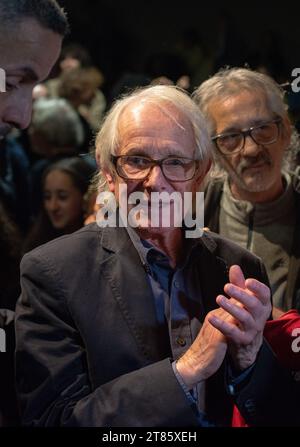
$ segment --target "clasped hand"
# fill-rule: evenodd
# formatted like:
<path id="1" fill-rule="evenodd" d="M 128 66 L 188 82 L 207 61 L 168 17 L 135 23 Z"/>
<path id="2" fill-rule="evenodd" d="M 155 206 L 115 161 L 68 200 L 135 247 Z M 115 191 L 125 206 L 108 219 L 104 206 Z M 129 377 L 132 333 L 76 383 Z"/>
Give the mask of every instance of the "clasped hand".
<path id="1" fill-rule="evenodd" d="M 220 307 L 208 313 L 201 329 L 193 344 L 177 362 L 177 369 L 188 387 L 192 388 L 199 382 L 206 379 L 215 373 L 221 365 L 228 349 L 229 354 L 236 369 L 241 371 L 252 365 L 255 361 L 263 340 L 263 332 L 265 324 L 271 312 L 270 290 L 266 285 L 253 278 L 245 279 L 242 271 L 238 265 L 230 267 L 229 276 L 230 283 L 225 285 L 224 290 L 228 298 L 224 295 L 219 295 L 215 300 Z"/>

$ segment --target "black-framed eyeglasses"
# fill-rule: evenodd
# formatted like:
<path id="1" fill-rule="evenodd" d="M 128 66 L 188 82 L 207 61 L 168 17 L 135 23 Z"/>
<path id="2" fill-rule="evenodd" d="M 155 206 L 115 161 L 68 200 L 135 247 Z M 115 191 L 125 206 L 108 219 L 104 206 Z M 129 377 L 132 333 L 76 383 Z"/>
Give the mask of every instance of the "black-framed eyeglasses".
<path id="1" fill-rule="evenodd" d="M 168 181 L 177 182 L 184 182 L 190 180 L 194 177 L 200 162 L 193 159 L 182 157 L 168 157 L 158 160 L 143 156 L 137 155 L 126 155 L 116 156 L 112 155 L 111 159 L 119 176 L 127 180 L 132 180 L 141 181 L 146 179 L 150 174 L 154 166 L 159 166 L 161 169 L 164 176 Z"/>
<path id="2" fill-rule="evenodd" d="M 261 145 L 268 145 L 276 142 L 279 136 L 279 126 L 282 121 L 281 117 L 276 119 L 272 120 L 250 128 L 244 131 L 236 131 L 215 135 L 217 136 L 212 137 L 212 141 L 216 144 L 217 149 L 224 155 L 230 155 L 235 154 L 243 150 L 245 143 L 246 136 L 250 136 L 255 143 Z"/>

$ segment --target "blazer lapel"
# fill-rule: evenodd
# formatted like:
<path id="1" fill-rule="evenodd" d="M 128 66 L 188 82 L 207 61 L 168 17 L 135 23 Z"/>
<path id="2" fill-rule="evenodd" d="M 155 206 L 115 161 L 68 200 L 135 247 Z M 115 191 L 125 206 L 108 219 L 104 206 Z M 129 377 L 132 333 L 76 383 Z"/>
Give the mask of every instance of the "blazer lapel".
<path id="1" fill-rule="evenodd" d="M 171 355 L 169 345 L 167 328 L 160 328 L 156 316 L 153 295 L 144 269 L 139 256 L 130 239 L 125 228 L 105 228 L 102 233 L 102 239 L 101 244 L 105 252 L 101 260 L 101 273 L 110 285 L 114 298 L 118 304 L 125 320 L 132 335 L 135 339 L 139 350 L 147 363 L 158 361 Z M 202 247 L 201 256 L 197 260 L 201 284 L 201 288 L 204 310 L 204 315 L 217 307 L 215 300 L 218 294 L 223 293 L 224 284 L 228 281 L 228 269 L 224 260 L 216 256 L 215 252 L 217 247 L 213 239 L 206 232 L 200 240 Z M 227 422 L 231 409 L 227 404 L 224 389 L 224 369 L 222 368 L 212 378 L 207 381 L 206 398 L 206 409 L 222 424 Z"/>
<path id="2" fill-rule="evenodd" d="M 220 214 L 220 203 L 223 192 L 223 181 L 211 181 L 208 185 L 205 191 L 204 215 L 205 221 L 205 226 L 209 228 L 211 232 L 212 231 L 218 233 L 220 228 L 219 222 Z"/>
<path id="3" fill-rule="evenodd" d="M 216 297 L 220 294 L 224 294 L 223 286 L 229 281 L 229 270 L 225 260 L 215 255 L 217 246 L 214 240 L 210 237 L 209 233 L 204 233 L 201 239 L 202 247 L 202 256 L 200 256 L 199 268 L 199 272 L 201 280 L 201 291 L 205 315 L 212 310 L 218 308 L 216 301 Z M 225 360 L 221 367 L 215 374 L 206 381 L 206 388 L 205 401 L 206 411 L 216 423 L 223 426 L 230 425 L 230 417 L 232 410 L 232 405 L 229 401 L 224 389 L 225 367 Z"/>
<path id="4" fill-rule="evenodd" d="M 214 240 L 209 235 L 206 231 L 201 238 L 202 248 L 202 253 L 199 260 L 199 273 L 201 280 L 201 288 L 203 304 L 205 315 L 210 311 L 218 307 L 215 300 L 218 294 L 224 294 L 223 286 L 229 281 L 229 270 L 224 260 L 216 255 L 215 253 L 217 246 Z"/>
<path id="5" fill-rule="evenodd" d="M 139 349 L 145 358 L 150 362 L 157 361 L 170 354 L 166 350 L 166 340 L 161 338 L 162 330 L 157 322 L 154 300 L 149 282 L 145 271 L 139 256 L 128 235 L 126 229 L 122 228 L 104 228 L 102 235 L 102 246 L 106 252 L 105 258 L 101 264 L 101 273 L 109 283 L 114 297 L 118 304 L 131 333 L 135 339 Z"/>
<path id="6" fill-rule="evenodd" d="M 300 207 L 300 194 L 295 192 L 295 208 L 297 213 L 296 220 L 294 231 L 292 247 L 287 282 L 287 286 L 285 296 L 285 308 L 288 310 L 296 307 L 299 311 L 300 307 L 300 230 L 300 213 L 299 215 Z"/>

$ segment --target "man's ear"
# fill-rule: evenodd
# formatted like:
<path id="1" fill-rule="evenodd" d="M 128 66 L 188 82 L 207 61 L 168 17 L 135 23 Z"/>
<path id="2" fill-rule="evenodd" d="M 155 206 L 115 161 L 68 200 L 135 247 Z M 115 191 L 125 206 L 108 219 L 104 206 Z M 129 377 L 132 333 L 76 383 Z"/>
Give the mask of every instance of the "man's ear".
<path id="1" fill-rule="evenodd" d="M 106 179 L 108 186 L 110 192 L 114 193 L 115 191 L 115 180 L 114 176 L 110 173 L 106 171 L 103 171 L 103 174 Z"/>

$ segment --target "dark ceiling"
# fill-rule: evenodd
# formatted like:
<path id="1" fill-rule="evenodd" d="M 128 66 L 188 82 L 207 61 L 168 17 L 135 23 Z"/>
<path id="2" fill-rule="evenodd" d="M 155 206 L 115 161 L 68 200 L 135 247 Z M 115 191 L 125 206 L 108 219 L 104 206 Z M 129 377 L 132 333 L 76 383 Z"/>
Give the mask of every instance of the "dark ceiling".
<path id="1" fill-rule="evenodd" d="M 143 72 L 153 55 L 169 53 L 198 44 L 204 53 L 214 59 L 215 64 L 248 64 L 253 68 L 261 64 L 269 64 L 268 70 L 281 81 L 290 77 L 291 69 L 300 66 L 299 36 L 300 32 L 300 2 L 277 3 L 269 1 L 234 2 L 229 0 L 225 2 L 205 1 L 185 1 L 180 5 L 179 1 L 159 0 L 148 1 L 136 0 L 123 1 L 101 0 L 59 0 L 68 12 L 72 28 L 72 33 L 68 40 L 79 42 L 89 49 L 95 62 L 102 70 L 106 78 L 106 84 L 109 89 L 123 71 Z"/>

